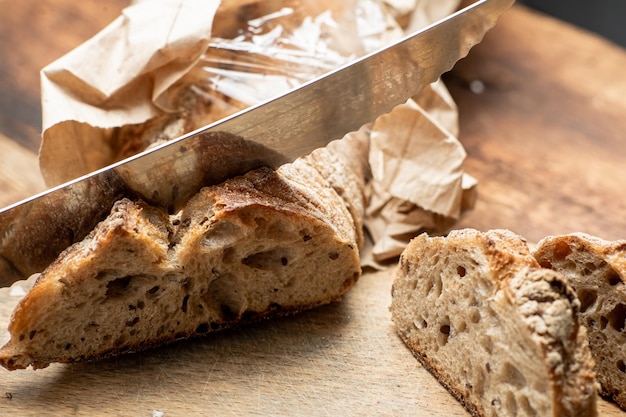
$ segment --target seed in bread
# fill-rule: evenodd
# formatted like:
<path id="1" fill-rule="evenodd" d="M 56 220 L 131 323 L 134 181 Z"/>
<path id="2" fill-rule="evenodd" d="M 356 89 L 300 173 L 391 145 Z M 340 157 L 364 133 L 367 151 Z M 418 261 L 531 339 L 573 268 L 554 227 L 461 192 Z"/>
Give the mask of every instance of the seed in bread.
<path id="1" fill-rule="evenodd" d="M 87 238 L 69 248 L 43 272 L 32 289 L 21 301 L 14 312 L 9 327 L 11 339 L 0 351 L 0 364 L 9 369 L 42 368 L 53 362 L 71 362 L 108 356 L 147 348 L 263 318 L 293 313 L 337 300 L 352 287 L 360 275 L 359 247 L 353 219 L 341 198 L 316 169 L 306 164 L 282 167 L 279 171 L 261 168 L 211 187 L 205 187 L 175 215 L 169 215 L 165 209 L 126 199 L 117 202 L 110 215 L 95 228 Z"/>
<path id="2" fill-rule="evenodd" d="M 581 303 L 581 321 L 586 327 L 592 354 L 596 363 L 597 378 L 601 385 L 601 395 L 616 402 L 622 409 L 626 409 L 626 286 L 624 280 L 626 276 L 626 241 L 607 241 L 581 232 L 567 235 L 546 237 L 538 243 L 534 251 L 534 256 L 543 267 L 553 269 L 565 275 L 576 292 Z"/>
<path id="3" fill-rule="evenodd" d="M 584 326 L 578 324 L 579 301 L 561 274 L 540 267 L 531 254 L 524 240 L 511 232 L 500 230 L 484 232 L 467 229 L 452 232 L 446 237 L 430 237 L 424 234 L 413 239 L 402 254 L 397 270 L 392 292 L 391 314 L 399 335 L 418 360 L 475 416 L 596 416 L 596 383 Z"/>

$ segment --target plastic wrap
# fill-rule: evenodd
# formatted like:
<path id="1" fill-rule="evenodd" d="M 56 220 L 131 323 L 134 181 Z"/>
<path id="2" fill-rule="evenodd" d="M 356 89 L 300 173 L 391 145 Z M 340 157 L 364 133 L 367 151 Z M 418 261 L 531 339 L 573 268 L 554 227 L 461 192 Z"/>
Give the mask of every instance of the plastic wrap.
<path id="1" fill-rule="evenodd" d="M 224 0 L 220 3 L 201 0 L 165 0 L 159 3 L 143 0 L 134 3 L 110 26 L 78 48 L 42 70 L 42 85 L 44 120 L 40 166 L 47 185 L 56 185 L 123 159 L 162 141 L 169 140 L 284 92 L 400 38 L 408 31 L 413 31 L 453 12 L 460 3 L 456 0 L 351 0 L 347 1 L 281 0 Z M 410 237 L 423 231 L 443 233 L 472 205 L 475 182 L 463 172 L 464 151 L 457 139 L 457 109 L 444 86 L 437 82 L 405 105 L 372 123 L 369 162 L 373 177 L 368 186 L 367 195 L 369 203 L 364 223 L 373 241 L 363 263 L 373 265 L 398 255 Z M 396 149 L 412 149 L 407 153 L 397 154 Z"/>
<path id="2" fill-rule="evenodd" d="M 84 45 L 43 70 L 44 130 L 40 159 L 42 173 L 48 185 L 56 185 L 135 154 L 154 143 L 176 137 L 279 94 L 401 37 L 403 33 L 384 3 L 374 0 L 327 1 L 263 0 L 224 0 L 215 11 L 200 3 L 196 6 L 181 2 L 187 9 L 180 9 L 175 1 L 170 4 L 173 13 L 184 14 L 195 30 L 176 29 L 185 36 L 164 38 L 150 34 L 161 29 L 146 26 L 150 13 L 154 13 L 153 3 L 145 0 L 130 6 L 120 19 Z M 161 21 L 163 32 L 186 24 L 173 19 Z M 103 51 L 97 57 L 103 62 L 90 64 L 88 73 L 83 71 L 85 58 L 93 60 L 94 51 Z M 138 49 L 146 57 L 140 60 L 132 53 Z M 99 102 L 89 96 L 92 91 L 98 91 Z M 167 13 L 160 8 L 159 16 Z"/>

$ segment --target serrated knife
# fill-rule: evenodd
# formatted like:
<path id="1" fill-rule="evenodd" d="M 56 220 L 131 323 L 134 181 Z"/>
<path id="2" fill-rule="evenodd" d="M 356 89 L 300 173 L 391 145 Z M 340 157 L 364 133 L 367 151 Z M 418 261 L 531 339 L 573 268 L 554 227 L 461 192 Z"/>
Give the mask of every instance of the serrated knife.
<path id="1" fill-rule="evenodd" d="M 439 21 L 401 40 L 302 85 L 296 89 L 120 162 L 56 187 L 0 210 L 0 286 L 6 286 L 43 269 L 71 244 L 84 238 L 95 225 L 107 215 L 115 201 L 126 195 L 136 196 L 173 210 L 202 186 L 217 182 L 261 165 L 277 166 L 305 155 L 369 123 L 415 95 L 436 80 L 469 52 L 495 24 L 500 15 L 513 4 L 515 0 L 480 0 Z"/>

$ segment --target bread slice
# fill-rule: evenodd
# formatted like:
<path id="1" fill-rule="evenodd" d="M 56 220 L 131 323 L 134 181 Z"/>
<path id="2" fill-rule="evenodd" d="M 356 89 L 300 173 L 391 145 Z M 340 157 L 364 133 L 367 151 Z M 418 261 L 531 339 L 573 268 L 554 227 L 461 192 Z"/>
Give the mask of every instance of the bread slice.
<path id="1" fill-rule="evenodd" d="M 553 269 L 565 275 L 576 292 L 581 303 L 580 315 L 582 323 L 586 325 L 591 351 L 596 363 L 597 378 L 601 385 L 600 395 L 613 400 L 626 411 L 626 286 L 624 281 L 626 277 L 626 240 L 608 241 L 582 233 L 575 233 L 567 235 L 546 237 L 538 243 L 534 251 L 534 256 L 543 267 Z"/>
<path id="2" fill-rule="evenodd" d="M 541 268 L 532 256 L 524 240 L 510 231 L 496 230 L 485 232 L 467 229 L 450 232 L 447 237 L 430 237 L 424 234 L 413 239 L 402 254 L 397 270 L 392 292 L 391 314 L 399 335 L 417 358 L 474 416 L 596 416 L 596 384 L 585 329 L 578 321 L 579 302 L 563 276 L 553 271 Z"/>
<path id="3" fill-rule="evenodd" d="M 57 260 L 43 272 L 32 289 L 21 301 L 14 312 L 9 327 L 11 339 L 0 351 L 0 364 L 9 369 L 46 367 L 52 362 L 70 362 L 99 358 L 142 349 L 200 335 L 254 320 L 293 313 L 337 300 L 354 285 L 361 273 L 355 222 L 341 197 L 311 164 L 303 162 L 275 170 L 260 168 L 217 185 L 204 188 L 175 215 L 169 215 L 165 209 L 126 199 L 118 201 L 109 215 L 82 241 L 66 249 Z"/>

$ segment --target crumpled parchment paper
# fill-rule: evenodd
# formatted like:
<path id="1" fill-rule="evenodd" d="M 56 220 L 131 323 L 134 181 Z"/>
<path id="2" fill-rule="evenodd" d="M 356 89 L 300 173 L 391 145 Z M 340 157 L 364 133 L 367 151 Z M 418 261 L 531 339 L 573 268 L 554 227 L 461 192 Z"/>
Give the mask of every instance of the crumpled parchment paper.
<path id="1" fill-rule="evenodd" d="M 53 186 L 116 162 L 164 140 L 168 140 L 281 93 L 448 15 L 459 7 L 460 0 L 351 0 L 347 1 L 245 0 L 165 0 L 161 1 L 137 0 L 125 9 L 120 17 L 91 39 L 42 70 L 43 137 L 39 157 L 41 171 L 47 184 Z M 373 178 L 368 185 L 367 196 L 369 201 L 365 223 L 373 244 L 363 253 L 364 264 L 373 266 L 398 256 L 410 238 L 421 232 L 444 233 L 474 204 L 476 181 L 463 171 L 464 150 L 458 140 L 457 109 L 443 84 L 439 81 L 402 106 L 372 122 L 369 161 Z"/>

